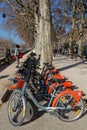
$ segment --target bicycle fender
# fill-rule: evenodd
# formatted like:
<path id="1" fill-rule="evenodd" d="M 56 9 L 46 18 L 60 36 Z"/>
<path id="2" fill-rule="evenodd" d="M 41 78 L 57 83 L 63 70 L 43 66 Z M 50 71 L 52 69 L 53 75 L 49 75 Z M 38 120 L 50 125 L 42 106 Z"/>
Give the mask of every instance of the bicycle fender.
<path id="1" fill-rule="evenodd" d="M 57 102 L 59 98 L 67 94 L 71 94 L 74 98 L 77 104 L 82 97 L 82 91 L 76 91 L 70 90 L 66 90 L 57 95 L 57 97 L 55 97 L 52 103 L 52 107 L 55 107 Z"/>

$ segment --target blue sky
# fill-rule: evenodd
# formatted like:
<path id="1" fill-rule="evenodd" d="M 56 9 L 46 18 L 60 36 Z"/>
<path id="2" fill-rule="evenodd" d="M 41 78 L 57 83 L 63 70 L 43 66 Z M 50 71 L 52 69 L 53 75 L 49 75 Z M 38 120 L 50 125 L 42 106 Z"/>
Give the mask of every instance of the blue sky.
<path id="1" fill-rule="evenodd" d="M 10 39 L 14 42 L 13 43 L 19 44 L 23 44 L 25 42 L 17 35 L 16 35 L 14 30 L 9 31 L 4 28 L 4 25 L 5 19 L 2 18 L 2 14 L 0 12 L 0 37 L 8 40 Z"/>

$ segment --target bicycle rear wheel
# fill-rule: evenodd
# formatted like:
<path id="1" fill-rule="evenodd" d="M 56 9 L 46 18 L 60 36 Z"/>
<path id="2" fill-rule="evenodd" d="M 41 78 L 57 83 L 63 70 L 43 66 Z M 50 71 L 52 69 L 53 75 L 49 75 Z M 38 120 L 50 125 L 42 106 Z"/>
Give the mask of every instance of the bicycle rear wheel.
<path id="1" fill-rule="evenodd" d="M 58 118 L 64 121 L 65 121 L 69 122 L 74 121 L 80 118 L 82 115 L 84 111 L 84 103 L 82 99 L 79 100 L 78 104 L 75 105 L 75 101 L 74 97 L 70 94 L 67 94 L 62 96 L 57 100 L 56 105 L 56 107 L 60 107 L 58 106 L 62 107 L 61 102 L 60 104 L 60 100 L 66 107 L 72 107 L 70 109 L 66 109 L 62 110 L 63 109 L 59 110 L 56 110 L 56 114 Z"/>
<path id="2" fill-rule="evenodd" d="M 22 97 L 18 97 L 20 96 L 20 91 L 16 91 L 15 93 L 14 91 L 10 98 L 8 104 L 8 110 L 7 108 L 8 112 L 8 117 L 11 124 L 15 126 L 20 126 L 22 124 L 25 117 L 25 113 L 26 105 L 25 99 L 22 95 Z"/>

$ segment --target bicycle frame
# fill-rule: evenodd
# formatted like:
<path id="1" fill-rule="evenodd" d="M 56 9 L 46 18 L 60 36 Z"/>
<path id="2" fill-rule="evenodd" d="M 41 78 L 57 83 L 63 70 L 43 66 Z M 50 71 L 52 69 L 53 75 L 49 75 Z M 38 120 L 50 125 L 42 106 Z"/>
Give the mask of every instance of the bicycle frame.
<path id="1" fill-rule="evenodd" d="M 9 86 L 9 89 L 14 90 L 16 91 L 14 91 L 9 99 L 8 104 L 8 118 L 12 125 L 17 126 L 21 125 L 22 123 L 26 121 L 29 122 L 35 119 L 38 115 L 38 111 L 45 111 L 54 116 L 55 116 L 64 121 L 66 121 L 70 122 L 75 120 L 81 117 L 84 112 L 85 108 L 83 99 L 82 98 L 82 91 L 75 91 L 70 89 L 72 85 L 72 82 L 66 81 L 65 82 L 65 77 L 60 75 L 56 70 L 53 70 L 55 73 L 52 72 L 52 68 L 49 68 L 49 66 L 43 69 L 41 74 L 37 71 L 39 63 L 39 61 L 31 56 L 26 60 L 23 65 L 17 72 L 19 76 L 16 77 L 12 80 L 10 81 L 13 81 L 11 86 Z M 48 99 L 46 103 L 47 104 L 43 104 L 39 102 L 44 100 L 41 99 L 43 98 L 38 98 L 40 97 L 44 97 L 44 99 Z M 52 82 L 48 81 L 51 80 L 52 80 Z M 48 82 L 46 85 L 46 81 Z M 62 86 L 61 87 L 61 88 L 58 87 Z M 49 63 L 44 63 L 47 64 Z"/>
<path id="2" fill-rule="evenodd" d="M 19 85 L 17 83 L 16 87 L 12 86 L 11 86 L 8 88 L 18 89 L 16 88 L 21 89 L 21 92 L 19 97 L 20 99 L 20 96 L 25 96 L 25 95 L 29 97 L 37 107 L 39 109 L 44 110 L 48 112 L 52 112 L 51 111 L 59 109 L 60 110 L 70 110 L 72 107 L 68 105 L 69 106 L 65 106 L 65 105 L 60 99 L 60 97 L 65 95 L 70 94 L 72 95 L 73 98 L 74 96 L 75 102 L 74 106 L 77 104 L 82 97 L 82 91 L 73 91 L 69 89 L 67 89 L 59 94 L 56 94 L 56 92 L 55 88 L 54 88 L 52 93 L 50 94 L 51 98 L 50 99 L 47 107 L 44 106 L 39 103 L 36 98 L 35 98 L 30 90 L 31 89 L 27 87 L 28 83 L 23 80 L 20 80 Z M 58 100 L 61 104 L 61 107 L 56 107 L 56 104 Z"/>
<path id="3" fill-rule="evenodd" d="M 51 97 L 47 107 L 44 106 L 40 104 L 37 100 L 33 95 L 29 88 L 25 87 L 27 86 L 27 83 L 25 82 L 23 87 L 22 90 L 22 95 L 25 95 L 23 94 L 27 95 L 28 95 L 28 96 L 33 102 L 37 107 L 38 108 L 42 110 L 44 110 L 48 112 L 50 112 L 54 110 L 61 109 L 59 110 L 63 109 L 61 110 L 66 110 L 71 109 L 71 106 L 67 106 L 67 108 L 59 98 L 59 101 L 61 103 L 62 107 L 50 107 L 54 98 L 56 97 L 55 94 L 56 90 L 54 90 L 54 91 L 51 95 Z"/>

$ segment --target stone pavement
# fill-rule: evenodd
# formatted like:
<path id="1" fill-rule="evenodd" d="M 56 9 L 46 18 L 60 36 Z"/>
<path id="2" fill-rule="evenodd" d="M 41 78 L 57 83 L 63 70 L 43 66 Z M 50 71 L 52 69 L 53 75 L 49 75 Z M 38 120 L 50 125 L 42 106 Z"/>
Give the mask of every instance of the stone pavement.
<path id="1" fill-rule="evenodd" d="M 73 82 L 73 84 L 77 86 L 79 90 L 82 90 L 87 96 L 87 60 L 83 60 L 79 59 L 78 60 L 74 59 L 72 59 L 69 57 L 61 55 L 57 55 L 54 59 L 53 61 L 53 65 L 58 69 L 59 69 L 61 74 L 65 76 L 69 80 Z"/>

